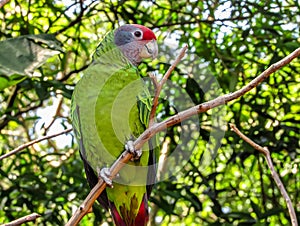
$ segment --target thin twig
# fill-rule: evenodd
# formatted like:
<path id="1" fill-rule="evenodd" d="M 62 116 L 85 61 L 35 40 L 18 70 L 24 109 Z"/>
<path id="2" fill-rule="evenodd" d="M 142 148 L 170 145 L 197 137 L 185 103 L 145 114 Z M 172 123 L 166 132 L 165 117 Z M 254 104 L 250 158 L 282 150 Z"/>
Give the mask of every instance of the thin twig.
<path id="1" fill-rule="evenodd" d="M 0 155 L 0 160 L 4 160 L 3 159 L 15 154 L 34 144 L 38 143 L 44 140 L 50 139 L 57 136 L 67 133 L 73 130 L 72 129 L 72 128 L 68 129 L 67 129 L 58 133 L 57 133 L 50 135 L 44 136 L 35 140 L 33 140 L 27 143 L 21 145 L 15 149 L 1 156 Z"/>
<path id="2" fill-rule="evenodd" d="M 38 218 L 40 217 L 40 215 L 36 213 L 31 213 L 33 214 L 30 214 L 26 216 L 20 218 L 8 223 L 3 224 L 2 226 L 15 226 L 20 225 L 27 222 L 34 221 Z"/>
<path id="3" fill-rule="evenodd" d="M 85 10 L 89 9 L 87 8 L 89 7 L 83 7 L 83 1 L 80 1 L 80 11 L 77 17 L 73 20 L 66 26 L 59 30 L 55 32 L 55 35 L 58 35 L 64 32 L 70 28 L 73 28 L 77 23 L 81 23 L 84 15 Z"/>
<path id="4" fill-rule="evenodd" d="M 156 77 L 154 72 L 149 72 L 148 75 L 152 81 L 155 89 L 156 90 L 159 85 L 159 83 Z"/>
<path id="5" fill-rule="evenodd" d="M 60 113 L 62 108 L 63 101 L 64 99 L 62 95 L 59 95 L 58 98 L 58 102 L 55 113 L 54 114 L 52 117 L 51 121 L 46 125 L 43 126 L 43 130 L 42 134 L 45 135 L 47 134 L 47 132 L 54 123 L 56 120 L 59 115 L 60 117 Z"/>
<path id="6" fill-rule="evenodd" d="M 149 122 L 149 127 L 151 127 L 155 122 L 155 117 L 156 111 L 158 104 L 159 97 L 163 86 L 168 79 L 171 74 L 175 68 L 179 63 L 184 56 L 188 47 L 186 44 L 181 50 L 175 60 L 171 65 L 159 83 L 156 78 L 156 77 L 151 74 L 150 73 L 150 78 L 151 78 L 155 86 L 155 94 L 153 100 L 152 108 L 150 113 Z"/>
<path id="7" fill-rule="evenodd" d="M 135 150 L 141 149 L 144 144 L 152 137 L 157 133 L 160 132 L 169 127 L 179 123 L 189 118 L 194 115 L 205 112 L 211 109 L 224 104 L 228 102 L 236 99 L 240 97 L 258 85 L 271 74 L 289 63 L 300 55 L 300 47 L 293 52 L 281 60 L 276 63 L 272 65 L 257 77 L 248 84 L 242 88 L 230 94 L 226 94 L 217 98 L 198 105 L 190 108 L 179 113 L 159 123 L 155 123 L 143 132 L 134 142 Z M 77 225 L 85 214 L 89 212 L 90 208 L 106 186 L 102 179 L 100 179 L 83 203 L 76 211 L 71 218 L 67 224 L 69 226 Z M 114 163 L 110 169 L 111 179 L 114 178 L 121 168 L 133 157 L 131 153 L 125 151 Z"/>
<path id="8" fill-rule="evenodd" d="M 279 176 L 275 170 L 270 154 L 270 153 L 267 147 L 263 147 L 259 145 L 253 141 L 241 132 L 234 124 L 230 124 L 231 130 L 233 131 L 239 136 L 246 142 L 252 146 L 253 148 L 257 150 L 265 156 L 267 163 L 268 166 L 271 172 L 272 177 L 275 181 L 280 191 L 286 202 L 291 220 L 292 225 L 294 226 L 298 226 L 297 219 L 297 217 L 290 198 L 282 182 L 281 181 Z"/>

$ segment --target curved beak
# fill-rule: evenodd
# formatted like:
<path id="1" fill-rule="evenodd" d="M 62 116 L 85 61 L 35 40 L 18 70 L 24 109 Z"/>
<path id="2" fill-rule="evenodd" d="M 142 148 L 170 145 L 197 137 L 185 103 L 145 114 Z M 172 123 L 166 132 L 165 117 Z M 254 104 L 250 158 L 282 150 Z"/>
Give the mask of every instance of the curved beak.
<path id="1" fill-rule="evenodd" d="M 144 45 L 142 48 L 142 49 L 140 53 L 140 57 L 143 58 L 151 58 L 153 59 L 157 57 L 158 53 L 158 46 L 156 40 L 152 39 L 154 40 L 149 41 L 145 44 Z"/>

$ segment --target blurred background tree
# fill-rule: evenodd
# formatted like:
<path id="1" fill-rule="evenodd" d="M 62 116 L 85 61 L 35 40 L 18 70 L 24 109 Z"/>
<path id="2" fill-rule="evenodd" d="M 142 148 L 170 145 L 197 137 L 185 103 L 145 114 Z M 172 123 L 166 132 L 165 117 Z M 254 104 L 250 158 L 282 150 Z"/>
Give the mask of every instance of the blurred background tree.
<path id="1" fill-rule="evenodd" d="M 154 30 L 160 42 L 169 39 L 178 45 L 188 44 L 190 53 L 198 56 L 200 61 L 217 80 L 223 93 L 228 93 L 240 88 L 269 66 L 298 47 L 300 42 L 299 11 L 299 1 L 271 1 L 260 2 L 247 0 L 237 1 L 174 1 L 170 0 L 146 1 L 60 1 L 34 0 L 24 1 L 10 0 L 0 10 L 0 41 L 12 39 L 5 44 L 1 43 L 0 60 L 0 155 L 4 154 L 22 144 L 45 135 L 71 128 L 69 116 L 70 100 L 75 85 L 90 62 L 93 51 L 106 32 L 124 23 L 136 23 L 145 25 Z M 175 176 L 156 185 L 151 199 L 152 223 L 159 225 L 289 225 L 289 216 L 285 203 L 278 190 L 262 157 L 230 131 L 224 127 L 225 135 L 213 161 L 203 171 L 198 156 L 205 150 L 209 135 L 213 128 L 211 112 L 199 116 L 201 134 L 195 140 L 192 156 Z M 89 191 L 83 168 L 72 133 L 34 145 L 0 162 L 0 223 L 4 223 L 34 212 L 43 215 L 35 222 L 27 225 L 64 225 Z M 300 212 L 300 157 L 300 61 L 296 60 L 274 74 L 262 84 L 241 98 L 226 105 L 225 121 L 235 124 L 252 139 L 261 145 L 269 147 L 275 166 L 283 181 L 299 216 Z M 193 102 L 197 104 L 209 99 L 194 78 L 199 75 L 180 76 L 180 71 L 169 78 L 188 93 Z M 98 225 L 105 222 L 112 224 L 111 217 L 95 204 L 96 215 L 90 214 L 83 219 L 82 225 Z M 167 130 L 163 142 L 168 143 L 171 150 L 180 143 L 176 137 L 179 130 L 176 126 Z M 172 101 L 164 97 L 159 108 L 161 120 L 176 112 L 172 107 Z M 167 67 L 166 63 L 151 69 L 144 64 L 145 69 L 163 72 Z M 165 95 L 180 95 L 177 91 L 171 92 L 166 88 Z"/>

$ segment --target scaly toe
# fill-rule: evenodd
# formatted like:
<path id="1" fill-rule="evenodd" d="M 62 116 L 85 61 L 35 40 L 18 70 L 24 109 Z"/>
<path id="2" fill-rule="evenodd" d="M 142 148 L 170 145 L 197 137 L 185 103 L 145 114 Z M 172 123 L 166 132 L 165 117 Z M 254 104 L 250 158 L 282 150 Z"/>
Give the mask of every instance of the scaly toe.
<path id="1" fill-rule="evenodd" d="M 125 149 L 133 155 L 133 156 L 131 160 L 132 161 L 137 160 L 141 157 L 142 153 L 142 150 L 141 149 L 135 150 L 134 146 L 134 142 L 132 140 L 128 140 L 126 144 L 125 145 Z"/>
<path id="2" fill-rule="evenodd" d="M 110 187 L 113 187 L 112 182 L 113 181 L 109 178 L 111 177 L 110 170 L 109 168 L 103 168 L 101 169 L 97 169 L 98 176 L 103 179 L 106 184 Z"/>

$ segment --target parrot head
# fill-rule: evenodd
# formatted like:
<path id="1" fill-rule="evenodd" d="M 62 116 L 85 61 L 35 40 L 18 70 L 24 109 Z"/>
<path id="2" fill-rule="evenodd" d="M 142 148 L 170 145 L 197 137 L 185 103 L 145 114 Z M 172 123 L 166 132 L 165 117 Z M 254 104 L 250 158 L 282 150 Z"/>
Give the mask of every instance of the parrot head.
<path id="1" fill-rule="evenodd" d="M 157 57 L 158 53 L 158 48 L 155 34 L 148 28 L 144 26 L 136 24 L 124 25 L 115 30 L 114 37 L 115 43 L 120 50 L 131 63 L 136 66 L 140 64 L 143 59 L 149 58 L 153 59 Z"/>

